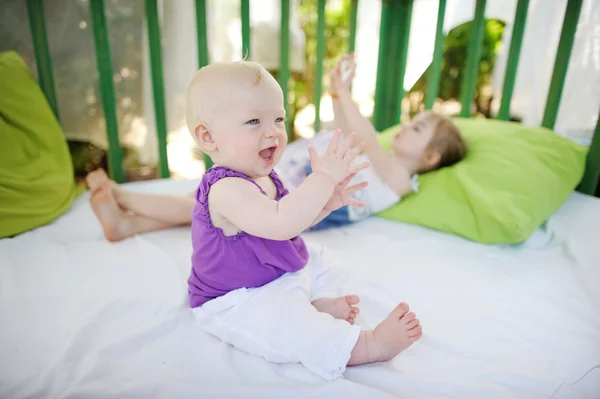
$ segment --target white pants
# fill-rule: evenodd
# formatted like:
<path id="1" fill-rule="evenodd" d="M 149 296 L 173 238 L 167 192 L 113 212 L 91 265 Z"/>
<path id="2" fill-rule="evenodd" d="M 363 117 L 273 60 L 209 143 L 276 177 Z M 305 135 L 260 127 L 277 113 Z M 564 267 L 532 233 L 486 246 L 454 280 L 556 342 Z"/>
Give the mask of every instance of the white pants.
<path id="1" fill-rule="evenodd" d="M 351 325 L 347 321 L 336 319 L 328 314 L 319 312 L 311 305 L 312 301 L 322 297 L 336 297 L 340 295 L 337 282 L 339 275 L 339 269 L 323 260 L 323 249 L 309 247 L 310 258 L 306 267 L 299 272 L 286 274 L 262 287 L 249 289 L 243 288 L 228 293 L 222 297 L 216 298 L 193 310 L 197 322 L 202 330 L 241 350 L 277 363 L 300 363 L 316 374 L 327 380 L 332 380 L 342 377 L 360 333 L 360 327 Z"/>

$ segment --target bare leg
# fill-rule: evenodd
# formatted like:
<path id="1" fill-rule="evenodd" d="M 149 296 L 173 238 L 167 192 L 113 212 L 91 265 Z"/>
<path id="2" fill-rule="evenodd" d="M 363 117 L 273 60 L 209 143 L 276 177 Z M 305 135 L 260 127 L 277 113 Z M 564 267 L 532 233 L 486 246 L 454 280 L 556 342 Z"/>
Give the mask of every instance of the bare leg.
<path id="1" fill-rule="evenodd" d="M 102 169 L 90 172 L 86 178 L 87 183 L 93 194 L 100 187 L 109 182 L 113 193 L 114 198 L 118 205 L 124 210 L 130 211 L 138 215 L 143 216 L 171 225 L 177 225 L 190 224 L 192 211 L 195 201 L 193 197 L 189 196 L 176 196 L 136 193 L 124 190 L 117 184 L 111 180 Z"/>
<path id="2" fill-rule="evenodd" d="M 347 295 L 336 298 L 331 298 L 325 297 L 314 300 L 312 304 L 318 311 L 330 314 L 331 315 L 336 318 L 348 321 L 350 324 L 354 324 L 354 320 L 359 312 L 359 308 L 355 306 L 359 303 L 359 297 L 356 295 Z"/>
<path id="3" fill-rule="evenodd" d="M 139 215 L 158 220 L 165 223 L 178 225 L 191 224 L 192 212 L 196 200 L 191 196 L 180 196 L 164 195 L 136 193 L 120 189 L 115 195 L 115 199 L 122 208 L 129 210 Z"/>
<path id="4" fill-rule="evenodd" d="M 141 233 L 164 229 L 179 225 L 176 223 L 167 223 L 139 215 L 125 213 L 118 205 L 114 197 L 110 181 L 106 181 L 104 184 L 96 188 L 90 199 L 91 206 L 102 226 L 105 237 L 110 241 L 119 241 L 134 235 Z"/>
<path id="5" fill-rule="evenodd" d="M 409 306 L 405 303 L 401 303 L 392 311 L 388 317 L 384 320 L 372 331 L 361 331 L 359 339 L 352 352 L 348 365 L 355 365 L 390 360 L 411 345 L 422 336 L 422 330 L 419 320 L 415 318 L 415 314 L 409 311 Z"/>

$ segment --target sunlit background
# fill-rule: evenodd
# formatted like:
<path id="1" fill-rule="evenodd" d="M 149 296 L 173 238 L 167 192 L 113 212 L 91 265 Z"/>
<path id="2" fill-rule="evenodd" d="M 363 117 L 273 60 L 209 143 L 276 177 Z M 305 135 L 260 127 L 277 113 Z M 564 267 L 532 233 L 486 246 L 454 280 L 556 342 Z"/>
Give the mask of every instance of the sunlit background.
<path id="1" fill-rule="evenodd" d="M 89 170 L 106 166 L 107 140 L 90 21 L 89 0 L 45 0 L 44 5 L 62 126 L 69 141 L 77 175 L 81 179 Z M 120 137 L 124 152 L 124 167 L 129 181 L 157 177 L 158 155 L 143 0 L 106 0 L 106 12 L 112 56 Z M 202 157 L 185 126 L 184 89 L 197 67 L 196 23 L 193 0 L 159 1 L 162 36 L 164 80 L 167 112 L 169 168 L 174 178 L 198 178 L 205 171 Z M 511 118 L 533 126 L 540 124 L 567 0 L 531 0 L 511 110 Z M 600 1 L 585 0 L 583 6 L 556 126 L 557 131 L 585 144 L 589 144 L 600 105 Z M 315 113 L 313 99 L 316 56 L 317 0 L 292 0 L 290 20 L 290 86 L 288 115 L 292 120 L 295 139 L 312 137 Z M 489 0 L 486 9 L 486 25 L 476 93 L 474 114 L 482 117 L 493 117 L 498 108 L 516 0 Z M 432 59 L 438 0 L 416 0 L 413 7 L 407 67 L 404 84 L 403 121 L 422 109 L 428 69 Z M 444 28 L 446 34 L 441 89 L 434 109 L 453 116 L 459 112 L 458 92 L 469 39 L 469 25 L 475 6 L 475 0 L 448 0 Z M 354 97 L 365 117 L 372 115 L 375 86 L 381 9 L 381 0 L 360 0 L 356 41 L 357 74 L 352 88 Z M 209 57 L 211 62 L 242 59 L 240 0 L 207 0 Z M 276 75 L 279 57 L 280 0 L 251 0 L 250 5 L 251 33 L 251 57 Z M 333 114 L 327 90 L 327 71 L 347 49 L 351 0 L 327 0 L 324 91 L 321 100 L 321 130 L 332 129 Z M 25 2 L 20 0 L 3 0 L 0 4 L 0 51 L 17 50 L 26 60 L 33 74 L 37 75 Z"/>

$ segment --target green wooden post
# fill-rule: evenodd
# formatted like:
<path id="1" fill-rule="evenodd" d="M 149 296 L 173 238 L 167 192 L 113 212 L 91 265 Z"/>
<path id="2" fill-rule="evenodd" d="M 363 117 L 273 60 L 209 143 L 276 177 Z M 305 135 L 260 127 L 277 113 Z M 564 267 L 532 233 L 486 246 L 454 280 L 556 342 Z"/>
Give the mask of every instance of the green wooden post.
<path id="1" fill-rule="evenodd" d="M 321 120 L 320 119 L 320 106 L 322 91 L 323 65 L 325 50 L 325 16 L 326 0 L 318 0 L 318 9 L 317 32 L 317 55 L 315 69 L 316 77 L 315 75 L 314 98 L 315 113 L 314 128 L 315 132 L 320 131 Z"/>
<path id="2" fill-rule="evenodd" d="M 390 66 L 388 48 L 388 33 L 390 29 L 391 10 L 392 4 L 388 1 L 383 1 L 382 4 L 379 41 L 377 69 L 376 84 L 374 99 L 373 124 L 377 131 L 381 131 L 386 128 L 385 116 L 387 104 L 385 104 L 387 93 L 387 87 L 389 83 L 386 81 L 388 77 Z"/>
<path id="3" fill-rule="evenodd" d="M 207 39 L 206 7 L 206 0 L 196 0 L 195 5 L 196 14 L 197 36 L 198 60 L 198 67 L 199 69 L 209 64 L 209 57 Z M 203 158 L 204 160 L 206 171 L 214 164 L 208 155 L 204 154 Z"/>
<path id="4" fill-rule="evenodd" d="M 29 18 L 29 25 L 31 32 L 38 74 L 38 78 L 39 84 L 47 100 L 57 119 L 60 121 L 59 112 L 52 67 L 51 58 L 47 36 L 43 4 L 42 0 L 27 0 L 27 7 Z"/>
<path id="5" fill-rule="evenodd" d="M 207 39 L 206 5 L 206 0 L 196 0 L 196 8 L 197 40 L 199 69 L 209 64 L 209 59 Z"/>
<path id="6" fill-rule="evenodd" d="M 99 74 L 101 94 L 109 146 L 109 172 L 112 179 L 119 183 L 123 183 L 125 179 L 122 163 L 122 152 L 119 139 L 115 95 L 112 74 L 112 65 L 107 28 L 104 11 L 104 0 L 90 0 L 90 6 L 91 18 L 95 48 L 97 68 Z"/>
<path id="7" fill-rule="evenodd" d="M 554 127 L 558 112 L 564 83 L 566 76 L 580 13 L 583 0 L 569 0 L 567 4 L 553 71 L 542 122 L 542 126 L 551 129 L 555 128 Z"/>
<path id="8" fill-rule="evenodd" d="M 519 0 L 516 11 L 512 33 L 508 58 L 503 87 L 502 94 L 501 105 L 496 119 L 504 120 L 508 120 L 510 116 L 510 104 L 512 97 L 516 76 L 522 43 L 526 22 L 529 0 Z"/>
<path id="9" fill-rule="evenodd" d="M 357 25 L 358 0 L 351 0 L 351 6 L 350 17 L 349 30 L 348 53 L 354 53 L 355 49 L 355 44 Z"/>
<path id="10" fill-rule="evenodd" d="M 166 116 L 164 92 L 162 56 L 160 27 L 156 0 L 145 0 L 147 22 L 152 81 L 154 106 L 157 130 L 159 158 L 159 173 L 162 178 L 166 178 L 170 177 L 170 173 L 168 164 L 167 143 L 167 135 Z"/>
<path id="11" fill-rule="evenodd" d="M 426 93 L 425 98 L 425 109 L 430 110 L 432 109 L 439 92 L 441 69 L 443 57 L 443 44 L 445 35 L 444 34 L 443 29 L 446 5 L 446 0 L 439 0 L 436 31 L 433 59 L 428 72 Z"/>
<path id="12" fill-rule="evenodd" d="M 397 87 L 396 95 L 397 97 L 394 102 L 395 106 L 391 108 L 392 112 L 392 120 L 387 123 L 391 126 L 400 122 L 402 111 L 402 102 L 405 94 L 404 87 L 404 80 L 406 69 L 412 12 L 413 0 L 405 0 L 398 3 L 398 11 L 402 25 L 400 27 L 397 45 L 399 45 L 397 52 L 397 71 L 394 73 Z"/>
<path id="13" fill-rule="evenodd" d="M 477 0 L 476 5 L 475 13 L 470 32 L 470 40 L 465 68 L 465 72 L 462 79 L 460 92 L 461 102 L 461 109 L 460 116 L 467 117 L 471 115 L 471 107 L 476 88 L 476 82 L 478 77 L 480 56 L 485 22 L 484 16 L 485 10 L 486 0 Z"/>
<path id="14" fill-rule="evenodd" d="M 375 106 L 373 116 L 373 123 L 376 130 L 381 131 L 398 122 L 401 111 L 401 102 L 404 91 L 403 85 L 409 34 L 412 5 L 412 0 L 385 0 L 382 4 L 382 8 L 377 73 L 375 96 Z"/>
<path id="15" fill-rule="evenodd" d="M 290 7 L 290 0 L 281 0 L 281 16 L 280 39 L 280 58 L 278 74 L 278 78 L 284 97 L 284 106 L 286 113 L 289 112 L 288 107 L 288 95 L 289 73 L 289 29 Z M 286 129 L 289 140 L 291 141 L 293 137 L 293 134 L 290 123 L 291 117 L 286 118 Z"/>
<path id="16" fill-rule="evenodd" d="M 249 0 L 241 0 L 241 16 L 242 38 L 242 58 L 251 58 L 250 37 L 250 7 Z"/>
<path id="17" fill-rule="evenodd" d="M 594 195 L 597 189 L 600 177 L 600 115 L 599 115 L 587 157 L 585 173 L 579 186 L 577 191 L 590 195 Z"/>

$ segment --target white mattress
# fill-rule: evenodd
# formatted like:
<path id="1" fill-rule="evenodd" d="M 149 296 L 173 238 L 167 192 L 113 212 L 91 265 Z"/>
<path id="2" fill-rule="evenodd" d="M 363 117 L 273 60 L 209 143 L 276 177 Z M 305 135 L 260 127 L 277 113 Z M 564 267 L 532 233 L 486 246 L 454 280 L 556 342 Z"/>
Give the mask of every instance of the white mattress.
<path id="1" fill-rule="evenodd" d="M 331 249 L 346 266 L 350 277 L 345 288 L 361 295 L 362 303 L 358 325 L 373 328 L 398 301 L 408 301 L 421 319 L 425 333 L 421 340 L 391 362 L 349 368 L 345 378 L 328 384 L 298 365 L 275 365 L 237 350 L 198 330 L 187 305 L 187 278 L 190 265 L 189 227 L 146 234 L 118 243 L 107 243 L 87 203 L 87 196 L 78 199 L 69 212 L 54 223 L 15 238 L 0 240 L 0 398 L 123 398 L 250 397 L 487 398 L 600 398 L 600 201 L 576 193 L 528 243 L 516 246 L 485 246 L 427 229 L 374 218 L 348 228 L 304 235 L 308 242 L 319 242 Z M 156 181 L 129 185 L 136 191 L 183 193 L 192 191 L 197 181 Z"/>

